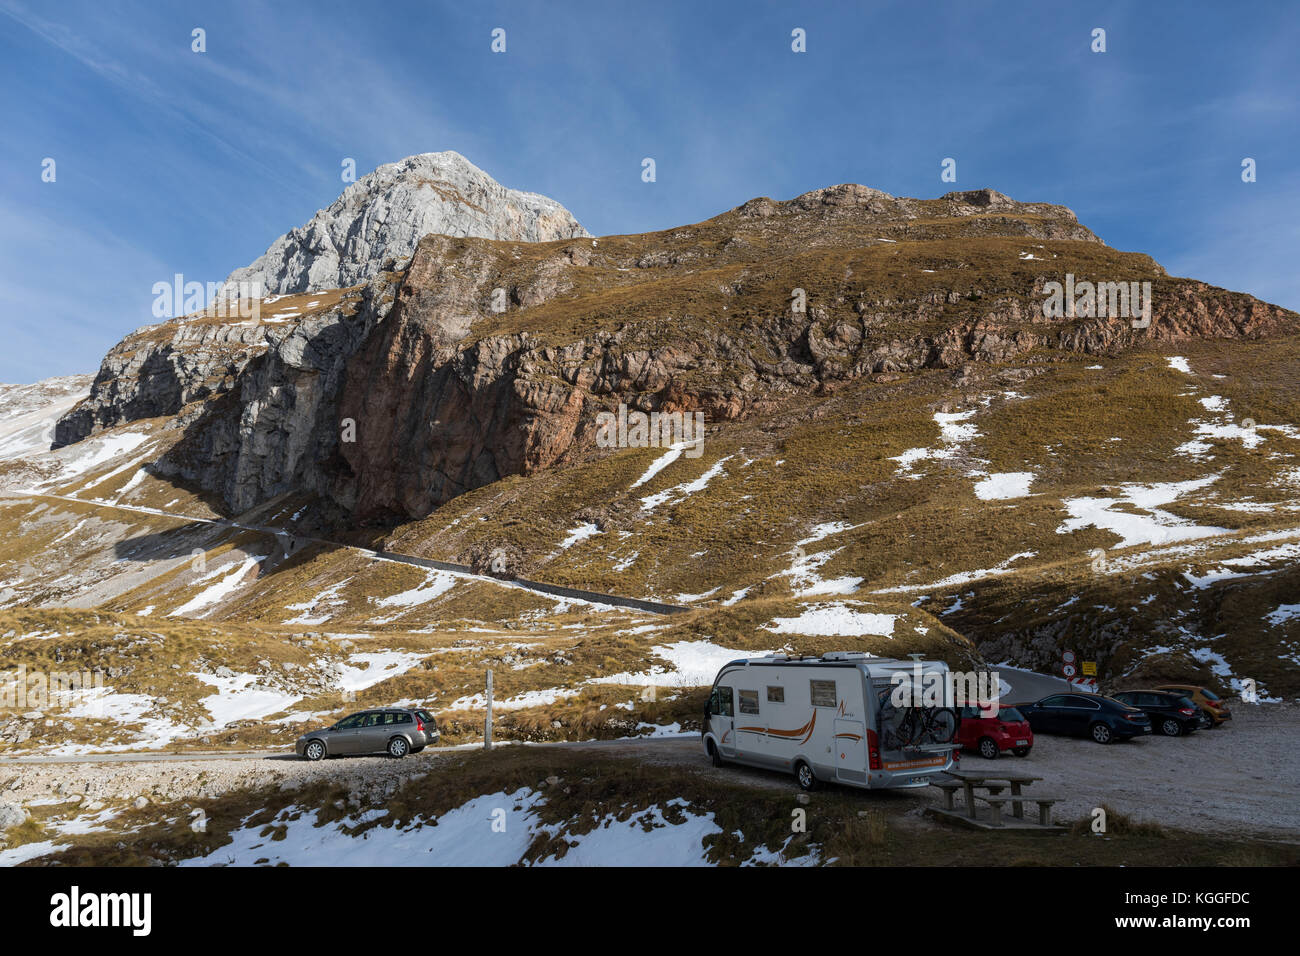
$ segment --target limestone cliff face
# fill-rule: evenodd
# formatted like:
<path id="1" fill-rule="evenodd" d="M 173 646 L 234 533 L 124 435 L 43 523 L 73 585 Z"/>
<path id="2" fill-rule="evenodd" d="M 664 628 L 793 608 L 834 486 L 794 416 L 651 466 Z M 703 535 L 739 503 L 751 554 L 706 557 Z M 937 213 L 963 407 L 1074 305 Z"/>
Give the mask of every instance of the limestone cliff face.
<path id="1" fill-rule="evenodd" d="M 529 334 L 494 335 L 466 343 L 474 327 L 491 315 L 493 294 L 510 284 L 502 275 L 502 250 L 430 236 L 420 245 L 403 282 L 392 319 L 376 331 L 349 366 L 340 403 L 340 414 L 357 422 L 357 441 L 339 447 L 344 468 L 335 476 L 334 489 L 340 504 L 367 516 L 386 513 L 423 514 L 449 498 L 507 475 L 547 466 L 572 443 L 583 407 L 582 396 L 563 382 L 531 379 Z M 523 285 L 511 288 L 515 300 L 539 304 L 567 286 L 554 264 L 568 260 L 564 252 L 542 260 Z M 396 447 L 410 450 L 394 459 Z M 368 461 L 373 454 L 386 464 Z"/>
<path id="2" fill-rule="evenodd" d="M 236 288 L 242 283 L 260 283 L 266 294 L 285 294 L 348 287 L 376 277 L 384 260 L 409 258 L 420 238 L 429 234 L 536 242 L 589 235 L 565 208 L 553 200 L 538 194 L 507 189 L 456 152 L 419 154 L 381 167 L 351 184 L 333 204 L 317 213 L 312 220 L 278 238 L 263 255 L 247 267 L 233 271 L 225 283 Z"/>
<path id="3" fill-rule="evenodd" d="M 347 362 L 392 307 L 397 277 L 385 273 L 360 289 L 358 295 L 326 311 L 309 315 L 293 326 L 269 331 L 264 351 L 245 365 L 235 388 L 195 411 L 182 439 L 154 465 L 157 473 L 182 478 L 218 495 L 235 514 L 289 490 L 317 490 L 323 467 L 333 456 L 340 437 L 338 403 Z"/>

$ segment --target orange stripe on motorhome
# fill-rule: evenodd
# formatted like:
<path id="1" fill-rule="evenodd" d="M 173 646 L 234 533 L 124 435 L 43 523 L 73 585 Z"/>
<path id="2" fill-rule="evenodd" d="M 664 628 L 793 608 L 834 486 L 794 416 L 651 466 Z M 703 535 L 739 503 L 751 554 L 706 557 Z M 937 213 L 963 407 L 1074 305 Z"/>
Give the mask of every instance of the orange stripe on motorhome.
<path id="1" fill-rule="evenodd" d="M 810 737 L 816 720 L 815 710 L 809 722 L 797 729 L 791 730 L 785 730 L 771 729 L 758 726 L 738 727 L 737 730 L 742 731 L 760 733 L 778 737 L 791 738 L 807 733 Z M 801 742 L 806 742 L 807 737 Z"/>
<path id="2" fill-rule="evenodd" d="M 812 718 L 807 726 L 808 728 L 806 736 L 799 742 L 802 744 L 807 742 L 812 735 L 816 720 L 817 713 L 816 709 L 814 709 Z"/>
<path id="3" fill-rule="evenodd" d="M 813 733 L 816 720 L 816 711 L 814 710 L 813 715 L 809 722 L 802 727 L 794 730 L 774 730 L 756 726 L 735 728 L 739 731 L 758 733 L 770 736 L 791 739 L 801 734 L 805 735 L 800 743 L 806 743 Z"/>

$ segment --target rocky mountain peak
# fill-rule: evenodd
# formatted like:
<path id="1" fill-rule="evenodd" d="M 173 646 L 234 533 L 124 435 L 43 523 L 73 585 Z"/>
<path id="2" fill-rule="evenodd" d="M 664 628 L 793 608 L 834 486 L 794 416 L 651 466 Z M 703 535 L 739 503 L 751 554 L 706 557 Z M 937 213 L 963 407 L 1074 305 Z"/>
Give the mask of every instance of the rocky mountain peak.
<path id="1" fill-rule="evenodd" d="M 508 189 L 455 151 L 419 154 L 382 166 L 348 186 L 339 198 L 305 224 L 279 237 L 257 261 L 231 273 L 225 282 L 235 296 L 240 283 L 260 282 L 265 294 L 288 294 L 354 286 L 377 276 L 386 261 L 408 258 L 421 237 L 431 233 L 451 236 L 534 242 L 589 236 L 587 232 L 561 204 L 539 194 Z"/>

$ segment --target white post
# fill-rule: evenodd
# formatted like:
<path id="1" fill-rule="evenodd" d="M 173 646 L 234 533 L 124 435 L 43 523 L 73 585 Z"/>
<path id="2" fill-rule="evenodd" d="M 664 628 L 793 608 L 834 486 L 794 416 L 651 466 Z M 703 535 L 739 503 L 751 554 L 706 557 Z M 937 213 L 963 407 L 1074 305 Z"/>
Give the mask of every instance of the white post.
<path id="1" fill-rule="evenodd" d="M 486 712 L 485 723 L 484 750 L 490 750 L 492 746 L 492 717 L 493 695 L 493 672 L 488 668 L 486 680 Z"/>

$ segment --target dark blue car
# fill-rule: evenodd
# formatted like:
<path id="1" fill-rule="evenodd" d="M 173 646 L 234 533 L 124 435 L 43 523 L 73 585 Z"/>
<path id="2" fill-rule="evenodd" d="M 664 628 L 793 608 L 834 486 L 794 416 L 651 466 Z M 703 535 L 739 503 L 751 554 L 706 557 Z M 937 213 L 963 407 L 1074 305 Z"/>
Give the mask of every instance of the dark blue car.
<path id="1" fill-rule="evenodd" d="M 1052 734 L 1089 737 L 1099 743 L 1105 744 L 1152 733 L 1151 719 L 1141 710 L 1106 696 L 1084 693 L 1066 693 L 1049 696 L 1029 705 L 1022 705 L 1018 708 L 1030 724 L 1034 734 Z"/>

